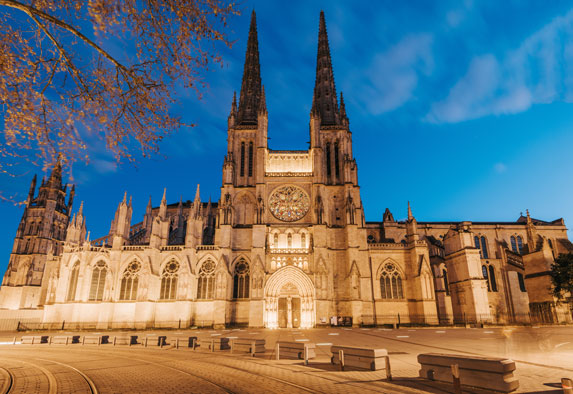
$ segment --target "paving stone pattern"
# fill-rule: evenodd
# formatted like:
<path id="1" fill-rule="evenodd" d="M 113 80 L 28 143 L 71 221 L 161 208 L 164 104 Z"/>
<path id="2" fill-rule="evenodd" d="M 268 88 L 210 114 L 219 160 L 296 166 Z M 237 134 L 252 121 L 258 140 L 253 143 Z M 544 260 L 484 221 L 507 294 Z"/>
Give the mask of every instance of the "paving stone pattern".
<path id="1" fill-rule="evenodd" d="M 264 338 L 266 342 L 266 354 L 253 358 L 246 354 L 232 354 L 228 351 L 209 352 L 204 349 L 175 348 L 168 346 L 162 348 L 145 348 L 141 343 L 133 346 L 93 345 L 0 345 L 0 388 L 11 375 L 13 379 L 11 393 L 92 393 L 87 381 L 78 371 L 83 372 L 93 383 L 99 393 L 329 393 L 368 393 L 372 392 L 395 393 L 453 393 L 451 384 L 432 382 L 418 377 L 417 354 L 435 352 L 511 358 L 517 361 L 516 374 L 520 381 L 519 393 L 561 392 L 556 386 L 562 377 L 573 377 L 573 327 L 530 328 L 498 329 L 359 329 L 326 328 L 307 330 L 208 330 L 133 332 L 128 333 L 137 336 L 142 344 L 146 335 L 153 334 L 167 335 L 168 339 L 195 336 L 201 339 L 228 337 Z M 330 362 L 330 344 L 387 348 L 390 355 L 393 381 L 386 381 L 386 371 L 340 370 Z M 299 360 L 275 360 L 275 344 L 277 340 L 288 341 L 315 342 L 317 357 L 306 366 Z M 486 393 L 482 390 L 464 388 L 464 393 Z M 105 332 L 111 336 L 126 333 Z M 14 333 L 5 333 L 6 338 L 12 337 Z M 5 343 L 3 336 L 0 332 L 0 342 Z"/>

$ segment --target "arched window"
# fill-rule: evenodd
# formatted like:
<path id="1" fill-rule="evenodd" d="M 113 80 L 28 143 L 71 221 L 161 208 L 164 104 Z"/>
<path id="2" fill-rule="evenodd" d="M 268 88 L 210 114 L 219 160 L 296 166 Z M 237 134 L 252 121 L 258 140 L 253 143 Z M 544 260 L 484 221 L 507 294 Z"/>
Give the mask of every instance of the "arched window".
<path id="1" fill-rule="evenodd" d="M 306 235 L 307 234 L 303 233 L 301 235 L 301 248 L 306 248 Z"/>
<path id="2" fill-rule="evenodd" d="M 172 259 L 165 267 L 162 274 L 161 278 L 160 299 L 169 300 L 176 299 L 177 295 L 177 291 L 178 275 L 180 266 L 178 262 Z"/>
<path id="3" fill-rule="evenodd" d="M 75 300 L 77 285 L 79 273 L 79 263 L 76 262 L 71 271 L 67 296 L 67 301 L 73 301 Z"/>
<path id="4" fill-rule="evenodd" d="M 383 268 L 382 272 L 380 276 L 381 298 L 384 299 L 404 299 L 402 279 L 399 273 L 394 264 L 390 263 L 386 263 Z"/>
<path id="5" fill-rule="evenodd" d="M 494 267 L 491 264 L 489 267 L 489 278 L 491 290 L 494 292 L 497 292 L 497 285 L 496 280 Z"/>
<path id="6" fill-rule="evenodd" d="M 136 300 L 137 296 L 138 286 L 138 275 L 141 269 L 141 263 L 137 261 L 132 261 L 127 267 L 124 272 L 122 277 L 120 291 L 120 295 L 119 299 L 129 301 Z"/>
<path id="7" fill-rule="evenodd" d="M 518 280 L 519 286 L 521 292 L 526 292 L 525 281 L 524 283 L 524 278 L 523 274 L 519 273 L 517 273 Z"/>
<path id="8" fill-rule="evenodd" d="M 517 244 L 519 253 L 522 254 L 523 252 L 523 240 L 521 236 L 517 236 Z"/>
<path id="9" fill-rule="evenodd" d="M 244 176 L 245 162 L 245 143 L 243 142 L 241 143 L 240 158 L 240 175 L 241 177 Z"/>
<path id="10" fill-rule="evenodd" d="M 335 158 L 334 156 L 335 164 L 335 175 L 338 179 L 340 175 L 339 162 L 339 145 L 337 141 L 334 146 L 334 152 Z"/>
<path id="11" fill-rule="evenodd" d="M 481 257 L 481 252 L 480 241 L 478 236 L 474 236 L 474 242 L 475 246 L 479 251 L 480 249 L 480 255 Z"/>
<path id="12" fill-rule="evenodd" d="M 518 250 L 516 239 L 515 235 L 510 237 L 512 251 L 516 253 L 519 253 Z"/>
<path id="13" fill-rule="evenodd" d="M 445 269 L 443 269 L 442 273 L 444 285 L 445 290 L 446 294 L 446 295 L 450 295 L 449 284 L 447 274 L 447 270 Z"/>
<path id="14" fill-rule="evenodd" d="M 481 236 L 481 245 L 482 257 L 485 259 L 489 258 L 488 255 L 488 251 L 486 238 L 483 236 Z"/>
<path id="15" fill-rule="evenodd" d="M 233 297 L 236 299 L 242 299 L 249 298 L 249 294 L 250 282 L 249 283 L 250 275 L 249 266 L 246 260 L 240 259 L 235 266 L 234 278 Z"/>
<path id="16" fill-rule="evenodd" d="M 486 266 L 487 265 L 482 265 L 482 274 L 484 278 L 486 281 L 488 289 L 488 292 L 491 291 L 488 275 L 488 270 Z"/>
<path id="17" fill-rule="evenodd" d="M 107 272 L 107 266 L 105 262 L 99 260 L 94 267 L 92 274 L 90 290 L 89 297 L 89 301 L 102 301 L 103 297 L 103 293 L 105 288 L 105 284 Z"/>
<path id="18" fill-rule="evenodd" d="M 288 248 L 292 248 L 292 235 L 290 232 L 287 236 L 287 246 Z"/>
<path id="19" fill-rule="evenodd" d="M 278 233 L 276 233 L 274 234 L 273 243 L 275 248 L 278 248 L 278 242 L 279 238 Z"/>
<path id="20" fill-rule="evenodd" d="M 327 177 L 330 177 L 331 175 L 331 158 L 330 147 L 330 143 L 327 143 L 326 146 L 326 163 Z"/>
<path id="21" fill-rule="evenodd" d="M 249 154 L 248 171 L 248 175 L 249 177 L 253 176 L 253 144 L 251 141 L 249 144 Z"/>
<path id="22" fill-rule="evenodd" d="M 199 272 L 198 285 L 197 299 L 212 299 L 214 295 L 214 290 L 215 264 L 212 260 L 208 260 L 203 263 Z"/>
<path id="23" fill-rule="evenodd" d="M 375 243 L 375 240 L 373 235 L 368 235 L 367 239 L 367 243 Z"/>

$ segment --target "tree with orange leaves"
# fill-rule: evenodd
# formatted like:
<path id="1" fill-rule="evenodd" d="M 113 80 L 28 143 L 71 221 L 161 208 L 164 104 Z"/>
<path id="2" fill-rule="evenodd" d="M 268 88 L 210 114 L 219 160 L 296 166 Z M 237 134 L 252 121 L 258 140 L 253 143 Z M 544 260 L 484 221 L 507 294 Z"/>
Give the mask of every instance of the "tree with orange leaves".
<path id="1" fill-rule="evenodd" d="M 0 146 L 0 172 L 6 175 L 18 175 L 18 167 L 26 161 L 46 167 L 59 158 L 69 165 L 78 160 L 89 161 L 89 147 L 95 141 L 102 140 L 117 160 L 135 161 L 137 151 L 144 156 L 158 151 L 158 144 L 164 136 L 182 126 L 182 119 L 174 115 L 170 107 L 175 100 L 175 89 L 181 86 L 194 88 L 199 96 L 205 85 L 202 73 L 212 65 L 222 63 L 216 45 L 232 45 L 225 32 L 229 16 L 238 14 L 235 3 L 218 0 L 0 0 L 0 112 L 4 121 L 4 140 Z"/>

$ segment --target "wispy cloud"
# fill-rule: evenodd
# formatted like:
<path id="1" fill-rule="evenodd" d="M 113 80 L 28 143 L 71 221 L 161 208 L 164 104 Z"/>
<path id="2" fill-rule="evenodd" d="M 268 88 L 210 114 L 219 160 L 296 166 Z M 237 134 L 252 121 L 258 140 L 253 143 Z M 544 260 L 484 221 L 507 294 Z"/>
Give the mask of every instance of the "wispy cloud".
<path id="1" fill-rule="evenodd" d="M 433 35 L 425 33 L 407 36 L 386 51 L 374 57 L 369 67 L 363 74 L 367 77 L 361 80 L 363 104 L 372 114 L 376 115 L 396 109 L 411 99 L 418 84 L 420 74 L 427 75 L 431 73 L 434 65 L 432 51 Z"/>
<path id="2" fill-rule="evenodd" d="M 477 118 L 489 115 L 498 115 L 518 113 L 527 110 L 535 103 L 549 103 L 557 101 L 573 102 L 573 9 L 563 16 L 556 17 L 548 24 L 524 40 L 518 48 L 507 52 L 502 58 L 489 54 L 473 57 L 465 74 L 453 87 L 445 99 L 433 104 L 425 120 L 435 123 L 453 123 Z"/>
<path id="3" fill-rule="evenodd" d="M 503 173 L 507 171 L 507 167 L 504 163 L 500 162 L 499 162 L 494 165 L 494 170 L 498 173 Z"/>

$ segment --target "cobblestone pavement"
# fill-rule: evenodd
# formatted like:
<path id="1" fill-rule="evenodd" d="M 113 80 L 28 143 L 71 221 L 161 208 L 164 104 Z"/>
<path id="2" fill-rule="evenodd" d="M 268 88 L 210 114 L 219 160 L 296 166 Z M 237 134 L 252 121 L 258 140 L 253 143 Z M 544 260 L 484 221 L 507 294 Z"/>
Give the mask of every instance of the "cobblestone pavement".
<path id="1" fill-rule="evenodd" d="M 430 329 L 320 328 L 309 330 L 270 330 L 260 329 L 159 331 L 155 332 L 128 332 L 138 336 L 139 344 L 131 346 L 95 345 L 29 345 L 11 344 L 15 334 L 19 340 L 22 333 L 0 333 L 0 392 L 19 393 L 231 393 L 354 393 L 358 392 L 407 393 L 453 393 L 451 385 L 432 382 L 418 377 L 417 354 L 435 352 L 511 358 L 517 362 L 516 374 L 520 382 L 519 393 L 560 393 L 559 382 L 562 377 L 573 377 L 573 327 L 544 327 L 540 328 L 472 329 L 434 328 Z M 266 339 L 266 353 L 253 358 L 245 354 L 232 354 L 228 351 L 211 352 L 200 347 L 196 350 L 167 346 L 163 348 L 144 348 L 145 336 L 153 334 L 167 335 L 169 339 L 195 336 L 201 339 L 242 337 Z M 340 371 L 330 363 L 330 344 L 386 348 L 390 353 L 393 381 L 387 381 L 385 371 Z M 301 360 L 275 360 L 274 349 L 277 340 L 315 343 L 317 356 L 306 367 Z M 464 389 L 464 393 L 484 393 L 475 389 Z M 119 333 L 111 331 L 104 333 L 112 337 Z M 54 334 L 72 334 L 59 332 Z"/>

